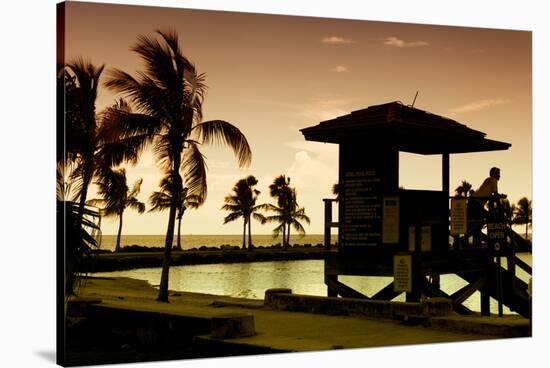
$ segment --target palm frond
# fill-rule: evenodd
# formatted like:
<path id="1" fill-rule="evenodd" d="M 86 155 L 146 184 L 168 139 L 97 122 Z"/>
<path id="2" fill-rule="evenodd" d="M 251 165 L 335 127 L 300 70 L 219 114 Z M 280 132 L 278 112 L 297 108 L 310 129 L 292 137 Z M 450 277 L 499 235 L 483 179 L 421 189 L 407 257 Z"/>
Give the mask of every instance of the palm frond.
<path id="1" fill-rule="evenodd" d="M 301 224 L 296 220 L 295 220 L 291 223 L 293 227 L 296 231 L 297 231 L 299 235 L 304 236 L 305 234 L 305 230 Z"/>
<path id="2" fill-rule="evenodd" d="M 303 208 L 299 208 L 294 214 L 293 212 L 293 217 L 299 220 L 303 220 L 304 221 L 308 224 L 310 224 L 310 219 L 305 213 L 305 209 Z"/>
<path id="3" fill-rule="evenodd" d="M 271 210 L 275 206 L 271 204 L 261 204 L 257 205 L 252 208 L 253 212 L 261 210 L 262 211 L 267 211 Z"/>
<path id="4" fill-rule="evenodd" d="M 239 205 L 229 204 L 225 203 L 221 208 L 221 210 L 236 212 L 241 211 L 241 207 Z"/>
<path id="5" fill-rule="evenodd" d="M 139 81 L 129 74 L 118 69 L 113 69 L 108 72 L 105 86 L 121 94 L 132 102 L 133 106 L 143 113 L 162 121 L 166 111 L 166 96 L 165 91 L 160 88 L 149 78 L 141 73 L 137 73 L 143 80 Z"/>
<path id="6" fill-rule="evenodd" d="M 149 202 L 151 206 L 151 207 L 148 212 L 158 212 L 163 211 L 169 209 L 171 205 L 172 197 L 168 193 L 162 192 L 154 192 L 150 195 L 149 200 Z"/>
<path id="7" fill-rule="evenodd" d="M 98 156 L 103 163 L 108 166 L 117 166 L 125 162 L 132 164 L 136 164 L 141 154 L 154 138 L 155 137 L 145 134 L 123 138 L 104 144 L 98 153 Z"/>
<path id="8" fill-rule="evenodd" d="M 281 223 L 281 224 L 272 230 L 272 234 L 273 238 L 277 238 L 284 229 L 286 225 L 285 223 Z"/>
<path id="9" fill-rule="evenodd" d="M 193 208 L 195 209 L 201 206 L 204 202 L 203 198 L 201 196 L 193 194 L 191 194 L 186 196 L 184 200 L 184 204 L 186 208 Z"/>
<path id="10" fill-rule="evenodd" d="M 156 31 L 164 40 L 169 47 L 172 53 L 178 80 L 183 80 L 185 71 L 190 69 L 194 70 L 194 66 L 183 54 L 179 47 L 179 40 L 176 31 L 172 29 L 166 30 L 158 30 Z"/>
<path id="11" fill-rule="evenodd" d="M 267 221 L 266 217 L 261 214 L 257 213 L 253 213 L 252 216 L 255 220 L 259 221 L 261 224 L 265 224 Z"/>
<path id="12" fill-rule="evenodd" d="M 285 221 L 285 216 L 281 215 L 273 215 L 269 216 L 265 216 L 266 222 L 273 223 L 271 222 L 284 223 Z"/>
<path id="13" fill-rule="evenodd" d="M 145 62 L 145 69 L 148 76 L 154 81 L 156 85 L 160 87 L 165 91 L 180 91 L 183 84 L 183 70 L 178 71 L 178 65 L 182 62 L 180 53 L 173 54 L 172 44 L 160 43 L 157 39 L 142 35 L 140 35 L 136 44 L 132 47 L 132 51 L 136 52 Z M 170 101 L 174 103 L 182 102 L 180 101 Z"/>
<path id="14" fill-rule="evenodd" d="M 184 75 L 186 88 L 184 92 L 187 107 L 191 108 L 193 112 L 193 118 L 192 125 L 195 125 L 201 122 L 203 117 L 202 112 L 202 106 L 206 94 L 207 86 L 205 82 L 206 80 L 206 73 L 197 74 L 195 67 L 191 68 L 186 68 Z"/>
<path id="15" fill-rule="evenodd" d="M 90 61 L 85 60 L 82 58 L 77 58 L 67 64 L 67 68 L 74 74 L 78 83 L 78 87 L 85 93 L 87 102 L 95 105 L 95 101 L 97 97 L 97 91 L 100 77 L 104 69 L 105 65 L 102 65 L 98 67 L 94 66 Z"/>
<path id="16" fill-rule="evenodd" d="M 91 199 L 86 201 L 86 205 L 95 207 L 100 208 L 104 207 L 106 205 L 106 201 L 104 199 L 98 198 L 94 198 L 96 199 Z"/>
<path id="17" fill-rule="evenodd" d="M 232 206 L 240 206 L 240 202 L 238 197 L 234 195 L 230 195 L 225 197 L 224 200 L 225 203 Z"/>
<path id="18" fill-rule="evenodd" d="M 127 202 L 127 207 L 131 208 L 135 210 L 139 213 L 141 214 L 145 212 L 145 204 L 142 202 L 141 202 L 134 197 L 130 198 L 129 198 Z"/>
<path id="19" fill-rule="evenodd" d="M 159 134 L 163 126 L 161 120 L 150 115 L 139 113 L 133 113 L 126 104 L 124 100 L 120 99 L 116 104 L 108 108 L 101 113 L 101 125 L 98 134 L 102 141 L 108 142 L 123 138 L 130 137 L 137 135 L 144 135 L 153 136 Z"/>
<path id="20" fill-rule="evenodd" d="M 130 198 L 137 197 L 138 193 L 139 194 L 143 180 L 144 179 L 140 178 L 136 180 L 133 185 L 132 188 L 128 194 L 129 199 Z"/>
<path id="21" fill-rule="evenodd" d="M 157 165 L 165 172 L 171 171 L 172 167 L 173 157 L 172 150 L 173 150 L 171 138 L 168 134 L 160 134 L 155 138 L 153 146 L 153 153 L 157 161 Z"/>
<path id="22" fill-rule="evenodd" d="M 206 200 L 207 194 L 207 187 L 206 174 L 207 170 L 206 159 L 199 150 L 198 145 L 190 142 L 184 152 L 181 167 L 186 185 L 189 189 L 189 193 L 200 196 L 203 200 Z"/>
<path id="23" fill-rule="evenodd" d="M 234 212 L 229 214 L 224 218 L 224 222 L 222 223 L 226 224 L 230 222 L 234 221 L 242 217 L 243 217 L 243 213 L 239 211 L 240 212 Z"/>
<path id="24" fill-rule="evenodd" d="M 126 178 L 126 170 L 123 168 L 117 170 L 108 168 L 101 171 L 97 178 L 96 184 L 98 188 L 98 194 L 103 201 L 102 211 L 105 213 L 105 216 L 111 216 L 119 214 L 123 212 L 126 205 L 128 189 Z"/>
<path id="25" fill-rule="evenodd" d="M 240 167 L 246 167 L 250 165 L 252 156 L 251 150 L 245 137 L 238 128 L 228 122 L 220 120 L 214 120 L 197 124 L 193 129 L 199 137 L 199 139 L 203 144 L 226 145 L 232 149 L 237 157 L 238 163 Z"/>

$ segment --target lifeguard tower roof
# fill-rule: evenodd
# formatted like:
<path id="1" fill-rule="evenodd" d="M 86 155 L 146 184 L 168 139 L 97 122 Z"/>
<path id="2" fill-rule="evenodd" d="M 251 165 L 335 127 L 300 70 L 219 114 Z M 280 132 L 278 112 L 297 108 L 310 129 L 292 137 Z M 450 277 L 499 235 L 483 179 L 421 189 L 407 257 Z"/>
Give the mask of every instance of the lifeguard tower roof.
<path id="1" fill-rule="evenodd" d="M 506 150 L 512 145 L 508 143 L 487 139 L 485 133 L 470 128 L 454 120 L 415 108 L 404 105 L 397 101 L 384 104 L 371 106 L 365 109 L 357 110 L 350 113 L 301 130 L 306 140 L 331 143 L 340 143 L 348 141 L 364 141 L 366 145 L 370 142 L 390 145 L 400 151 L 421 154 L 461 153 Z"/>

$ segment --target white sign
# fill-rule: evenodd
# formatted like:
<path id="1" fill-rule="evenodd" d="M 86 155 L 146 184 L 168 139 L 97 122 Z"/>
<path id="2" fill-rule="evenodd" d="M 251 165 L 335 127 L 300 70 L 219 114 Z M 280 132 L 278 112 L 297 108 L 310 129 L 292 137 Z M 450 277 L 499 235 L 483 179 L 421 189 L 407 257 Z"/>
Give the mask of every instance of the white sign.
<path id="1" fill-rule="evenodd" d="M 394 244 L 399 242 L 399 197 L 383 197 L 383 207 L 382 230 L 383 228 L 382 237 L 382 243 L 392 243 Z"/>
<path id="2" fill-rule="evenodd" d="M 421 229 L 421 251 L 423 252 L 432 250 L 431 233 L 431 227 L 429 226 L 422 226 Z"/>
<path id="3" fill-rule="evenodd" d="M 393 260 L 394 286 L 394 292 L 412 292 L 412 260 L 410 255 L 394 255 Z"/>
<path id="4" fill-rule="evenodd" d="M 458 235 L 467 233 L 467 203 L 465 198 L 451 198 L 451 235 Z"/>

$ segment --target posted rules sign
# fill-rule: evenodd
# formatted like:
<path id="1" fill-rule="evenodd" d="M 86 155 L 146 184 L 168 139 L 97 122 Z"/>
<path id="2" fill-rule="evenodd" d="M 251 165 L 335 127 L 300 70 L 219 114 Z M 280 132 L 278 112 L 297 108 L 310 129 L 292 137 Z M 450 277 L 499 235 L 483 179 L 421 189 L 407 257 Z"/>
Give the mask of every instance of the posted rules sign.
<path id="1" fill-rule="evenodd" d="M 412 292 L 412 257 L 409 255 L 394 255 L 393 260 L 394 286 L 394 292 Z"/>
<path id="2" fill-rule="evenodd" d="M 455 235 L 466 234 L 467 230 L 467 206 L 465 198 L 451 198 L 451 235 Z"/>

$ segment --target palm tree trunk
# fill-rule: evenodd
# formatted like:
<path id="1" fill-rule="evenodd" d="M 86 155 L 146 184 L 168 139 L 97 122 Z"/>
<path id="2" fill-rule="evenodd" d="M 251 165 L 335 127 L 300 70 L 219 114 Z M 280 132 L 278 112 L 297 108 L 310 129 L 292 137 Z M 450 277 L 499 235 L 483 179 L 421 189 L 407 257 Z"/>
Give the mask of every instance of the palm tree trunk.
<path id="1" fill-rule="evenodd" d="M 283 228 L 283 233 L 282 246 L 285 247 L 286 245 L 286 225 L 284 225 Z"/>
<path id="2" fill-rule="evenodd" d="M 82 217 L 84 212 L 85 204 L 89 185 L 92 179 L 93 169 L 89 163 L 88 163 L 83 164 L 85 165 L 84 171 L 82 179 L 82 191 L 80 196 L 79 209 L 79 217 Z"/>
<path id="3" fill-rule="evenodd" d="M 248 236 L 249 240 L 248 245 L 248 250 L 252 250 L 253 247 L 252 243 L 251 230 L 251 220 L 249 217 L 248 222 Z"/>
<path id="4" fill-rule="evenodd" d="M 525 239 L 528 240 L 528 229 L 529 223 L 527 220 L 526 225 L 526 232 Z"/>
<path id="5" fill-rule="evenodd" d="M 286 243 L 289 248 L 290 246 L 290 235 L 291 231 L 290 224 L 288 224 L 287 237 L 287 241 Z"/>
<path id="6" fill-rule="evenodd" d="M 244 218 L 243 223 L 243 234 L 242 249 L 246 249 L 246 227 L 247 223 L 246 222 L 246 218 Z"/>
<path id="7" fill-rule="evenodd" d="M 181 215 L 178 219 L 177 237 L 177 244 L 175 250 L 181 251 L 182 250 L 181 241 L 181 236 L 180 234 L 182 217 Z"/>
<path id="8" fill-rule="evenodd" d="M 173 166 L 172 170 L 173 182 L 176 187 L 175 193 L 173 195 L 169 213 L 169 219 L 165 242 L 164 257 L 157 301 L 168 302 L 168 293 L 169 271 L 171 260 L 171 254 L 174 232 L 176 212 L 179 201 L 181 182 L 181 178 L 179 173 L 179 169 L 181 161 L 181 152 L 174 152 L 173 156 L 174 158 Z"/>
<path id="9" fill-rule="evenodd" d="M 121 232 L 123 221 L 123 213 L 120 213 L 119 216 L 119 227 L 117 237 L 115 252 L 119 252 L 121 249 L 120 244 L 121 236 Z"/>

